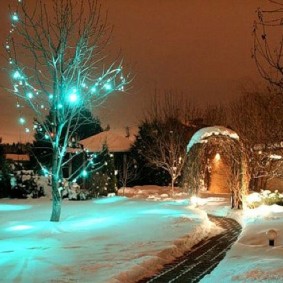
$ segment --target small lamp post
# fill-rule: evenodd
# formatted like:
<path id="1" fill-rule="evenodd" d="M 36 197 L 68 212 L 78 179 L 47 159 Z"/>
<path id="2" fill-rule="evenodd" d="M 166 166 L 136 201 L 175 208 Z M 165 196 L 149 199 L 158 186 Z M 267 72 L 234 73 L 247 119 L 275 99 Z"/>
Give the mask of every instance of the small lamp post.
<path id="1" fill-rule="evenodd" d="M 267 231 L 266 234 L 269 241 L 269 246 L 274 246 L 274 243 L 277 236 L 277 232 L 273 229 L 271 229 Z"/>

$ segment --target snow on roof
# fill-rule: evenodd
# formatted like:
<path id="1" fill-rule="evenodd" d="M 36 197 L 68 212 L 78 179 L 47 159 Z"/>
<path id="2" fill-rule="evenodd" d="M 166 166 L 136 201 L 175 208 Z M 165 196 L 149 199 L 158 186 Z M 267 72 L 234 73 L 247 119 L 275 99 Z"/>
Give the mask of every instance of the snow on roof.
<path id="1" fill-rule="evenodd" d="M 205 143 L 207 138 L 213 135 L 220 135 L 229 136 L 230 138 L 239 140 L 239 137 L 237 133 L 230 129 L 226 128 L 222 126 L 214 126 L 210 127 L 206 127 L 199 130 L 194 134 L 189 143 L 187 146 L 187 152 L 189 152 L 193 145 L 197 143 Z"/>
<path id="2" fill-rule="evenodd" d="M 81 144 L 87 149 L 92 152 L 100 152 L 102 149 L 104 143 L 106 143 L 110 152 L 128 152 L 133 144 L 133 140 L 130 139 L 122 135 L 112 132 L 114 131 L 108 130 L 110 131 L 105 131 L 80 141 L 80 145 Z"/>

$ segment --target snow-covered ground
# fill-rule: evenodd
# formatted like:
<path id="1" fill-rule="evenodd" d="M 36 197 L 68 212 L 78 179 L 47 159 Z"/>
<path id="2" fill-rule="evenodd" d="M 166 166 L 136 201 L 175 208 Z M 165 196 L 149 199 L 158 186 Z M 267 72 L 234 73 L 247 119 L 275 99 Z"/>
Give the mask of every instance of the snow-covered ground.
<path id="1" fill-rule="evenodd" d="M 267 206 L 263 205 L 255 209 L 250 209 L 239 212 L 233 211 L 228 212 L 227 216 L 236 219 L 242 225 L 243 230 L 238 240 L 227 253 L 225 257 L 213 271 L 202 279 L 200 283 L 223 282 L 227 283 L 232 282 L 262 282 L 275 283 L 283 282 L 283 207 L 277 205 Z M 277 236 L 274 247 L 269 245 L 266 233 L 272 229 L 277 232 Z M 213 209 L 210 211 L 213 213 Z"/>
<path id="2" fill-rule="evenodd" d="M 0 224 L 0 250 L 1 282 L 124 282 L 132 282 L 145 275 L 151 273 L 163 264 L 182 254 L 186 250 L 203 238 L 220 230 L 207 220 L 206 214 L 199 210 L 189 209 L 187 200 L 148 201 L 141 199 L 131 199 L 124 197 L 112 197 L 82 202 L 63 201 L 61 222 L 57 223 L 49 222 L 51 204 L 48 198 L 43 199 L 13 200 L 4 199 L 0 200 L 1 219 Z"/>
<path id="3" fill-rule="evenodd" d="M 63 201 L 61 223 L 52 223 L 48 221 L 50 214 L 50 203 L 49 198 L 21 200 L 0 199 L 0 251 L 1 255 L 0 260 L 1 271 L 0 282 L 108 282 L 134 282 L 141 277 L 152 273 L 163 264 L 170 261 L 177 256 L 205 237 L 221 232 L 208 219 L 206 213 L 234 217 L 244 226 L 243 231 L 238 241 L 227 254 L 225 258 L 216 268 L 211 275 L 207 275 L 201 282 L 217 282 L 221 280 L 225 282 L 283 282 L 283 269 L 282 265 L 283 253 L 283 207 L 276 206 L 268 207 L 263 207 L 243 213 L 239 212 L 231 212 L 229 208 L 229 199 L 221 197 L 203 199 L 196 208 L 183 194 L 175 194 L 176 201 L 168 197 L 168 190 L 156 187 L 148 187 L 144 189 L 140 187 L 135 189 L 135 194 L 130 194 L 131 190 L 124 191 L 130 198 L 120 196 L 81 202 Z M 269 247 L 265 233 L 271 228 L 277 230 L 279 235 L 275 243 L 275 247 Z"/>

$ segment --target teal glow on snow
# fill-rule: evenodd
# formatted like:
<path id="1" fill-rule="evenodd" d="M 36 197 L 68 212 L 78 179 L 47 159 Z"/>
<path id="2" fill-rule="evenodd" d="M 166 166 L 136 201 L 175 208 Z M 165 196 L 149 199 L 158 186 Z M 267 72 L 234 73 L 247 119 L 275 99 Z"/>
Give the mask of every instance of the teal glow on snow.
<path id="1" fill-rule="evenodd" d="M 93 201 L 96 204 L 102 204 L 117 203 L 121 201 L 124 201 L 128 199 L 125 197 L 121 197 L 115 196 L 117 197 L 110 197 L 98 199 Z"/>
<path id="2" fill-rule="evenodd" d="M 0 211 L 16 211 L 29 209 L 33 206 L 29 205 L 18 205 L 14 204 L 16 205 L 10 204 L 0 204 Z"/>
<path id="3" fill-rule="evenodd" d="M 27 225 L 17 225 L 13 226 L 7 229 L 9 231 L 22 231 L 31 229 L 34 227 Z"/>
<path id="4" fill-rule="evenodd" d="M 18 203 L 32 204 L 32 209 L 16 212 L 12 211 L 2 212 L 6 217 L 0 217 L 0 231 L 2 231 L 0 245 L 0 251 L 1 281 L 6 282 L 53 282 L 57 281 L 68 282 L 112 282 L 121 272 L 125 272 L 136 266 L 143 266 L 143 261 L 157 259 L 160 261 L 151 265 L 160 264 L 161 251 L 171 249 L 176 250 L 175 242 L 180 240 L 187 244 L 183 239 L 191 230 L 198 239 L 206 235 L 199 234 L 195 235 L 197 222 L 190 221 L 195 212 L 184 206 L 174 206 L 164 202 L 129 199 L 125 197 L 108 197 L 80 202 L 64 201 L 60 223 L 49 222 L 51 201 L 49 196 L 44 198 L 37 199 L 17 200 L 4 199 L 1 203 L 10 204 Z M 197 212 L 200 217 L 196 220 L 200 222 L 203 217 Z M 135 278 L 130 282 L 136 282 Z M 160 209 L 161 213 L 157 213 Z"/>
<path id="5" fill-rule="evenodd" d="M 178 210 L 169 209 L 163 208 L 158 208 L 156 209 L 152 209 L 146 210 L 139 212 L 142 214 L 146 214 L 163 215 L 169 215 L 171 216 L 176 215 L 180 215 L 180 211 Z"/>

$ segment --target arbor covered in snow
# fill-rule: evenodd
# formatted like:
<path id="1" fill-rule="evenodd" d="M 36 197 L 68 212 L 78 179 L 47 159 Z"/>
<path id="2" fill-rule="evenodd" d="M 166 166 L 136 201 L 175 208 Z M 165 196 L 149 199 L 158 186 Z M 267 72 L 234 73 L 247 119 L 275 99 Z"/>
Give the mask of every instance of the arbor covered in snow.
<path id="1" fill-rule="evenodd" d="M 61 197 L 59 189 L 59 183 L 62 178 L 62 167 L 69 161 L 65 159 L 69 140 L 80 126 L 79 118 L 84 108 L 92 109 L 101 105 L 109 94 L 115 91 L 123 91 L 127 81 L 123 74 L 121 64 L 112 64 L 108 67 L 104 67 L 102 51 L 109 39 L 109 30 L 105 19 L 101 17 L 101 8 L 96 0 L 85 0 L 81 1 L 69 0 L 35 1 L 33 6 L 28 0 L 17 1 L 17 7 L 11 11 L 11 30 L 6 44 L 6 48 L 11 69 L 11 78 L 13 86 L 12 93 L 18 98 L 17 107 L 23 116 L 26 107 L 40 126 L 44 138 L 50 141 L 52 148 L 52 163 L 50 168 L 42 167 L 43 173 L 51 175 L 52 185 L 52 195 L 53 203 L 51 221 L 59 221 L 61 209 Z M 19 122 L 24 125 L 26 133 L 31 131 L 29 120 L 21 115 Z M 51 119 L 45 119 L 49 113 Z"/>
<path id="2" fill-rule="evenodd" d="M 244 197 L 248 191 L 249 175 L 247 165 L 247 158 L 244 147 L 240 140 L 238 134 L 227 128 L 220 126 L 201 128 L 194 134 L 187 147 L 187 161 L 183 170 L 183 181 L 182 179 L 183 188 L 188 191 L 191 195 L 197 195 L 201 192 L 204 192 L 211 189 L 210 183 L 212 170 L 210 169 L 214 166 L 217 171 L 222 170 L 221 174 L 219 179 L 227 190 L 225 191 L 231 193 L 232 197 L 232 208 L 241 208 Z M 220 168 L 221 162 L 224 166 Z"/>

